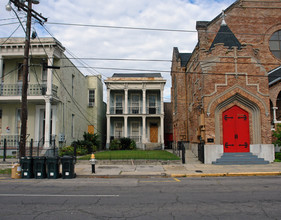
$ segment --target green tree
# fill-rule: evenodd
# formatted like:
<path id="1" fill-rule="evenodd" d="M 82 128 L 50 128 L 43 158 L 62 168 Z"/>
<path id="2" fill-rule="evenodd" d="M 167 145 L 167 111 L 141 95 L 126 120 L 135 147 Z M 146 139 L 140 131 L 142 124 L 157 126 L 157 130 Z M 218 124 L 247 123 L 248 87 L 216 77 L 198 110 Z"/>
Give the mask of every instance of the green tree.
<path id="1" fill-rule="evenodd" d="M 278 124 L 276 130 L 277 131 L 273 131 L 274 141 L 273 139 L 273 144 L 276 145 L 281 146 L 281 124 Z"/>

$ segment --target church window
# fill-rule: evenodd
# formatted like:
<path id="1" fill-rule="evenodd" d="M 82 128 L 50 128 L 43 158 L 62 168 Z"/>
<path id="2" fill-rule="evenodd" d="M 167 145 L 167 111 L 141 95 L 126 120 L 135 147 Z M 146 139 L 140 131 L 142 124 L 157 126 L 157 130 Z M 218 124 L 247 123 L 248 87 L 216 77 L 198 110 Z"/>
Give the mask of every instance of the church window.
<path id="1" fill-rule="evenodd" d="M 270 50 L 275 57 L 279 59 L 281 59 L 281 30 L 279 30 L 272 34 L 272 35 L 269 41 Z"/>

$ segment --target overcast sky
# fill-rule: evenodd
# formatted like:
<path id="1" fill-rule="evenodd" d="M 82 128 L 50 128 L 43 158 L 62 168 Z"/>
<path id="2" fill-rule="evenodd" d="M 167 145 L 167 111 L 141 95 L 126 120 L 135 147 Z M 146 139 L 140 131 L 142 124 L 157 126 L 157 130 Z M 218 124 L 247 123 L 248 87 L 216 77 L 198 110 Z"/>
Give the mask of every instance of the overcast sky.
<path id="1" fill-rule="evenodd" d="M 102 74 L 103 81 L 114 73 L 143 73 L 156 72 L 160 73 L 167 81 L 164 93 L 164 102 L 170 101 L 170 91 L 171 85 L 170 74 L 171 62 L 173 47 L 178 47 L 180 52 L 192 52 L 197 42 L 196 21 L 211 20 L 234 2 L 234 0 L 120 0 L 41 0 L 40 4 L 33 5 L 33 9 L 49 19 L 45 26 L 49 33 L 43 28 L 39 24 L 33 23 L 33 29 L 37 32 L 39 37 L 50 37 L 51 35 L 61 42 L 67 51 L 66 54 L 71 59 L 69 52 L 76 57 L 82 58 L 82 62 L 86 63 L 90 68 L 80 68 L 81 72 L 86 75 L 91 74 Z M 0 37 L 9 37 L 19 24 L 14 13 L 4 10 L 8 0 L 0 0 Z M 23 29 L 19 27 L 12 37 L 24 37 Z M 109 59 L 134 59 L 155 60 L 151 61 L 106 60 Z M 161 31 L 156 29 L 184 30 L 189 32 L 175 31 Z M 18 11 L 18 14 L 24 21 L 25 13 Z M 79 25 L 62 25 L 53 23 L 81 24 Z M 142 28 L 137 29 L 116 28 L 122 27 Z M 83 65 L 75 62 L 78 67 Z M 102 58 L 100 59 L 88 59 L 90 58 Z M 141 29 L 147 28 L 151 30 Z"/>

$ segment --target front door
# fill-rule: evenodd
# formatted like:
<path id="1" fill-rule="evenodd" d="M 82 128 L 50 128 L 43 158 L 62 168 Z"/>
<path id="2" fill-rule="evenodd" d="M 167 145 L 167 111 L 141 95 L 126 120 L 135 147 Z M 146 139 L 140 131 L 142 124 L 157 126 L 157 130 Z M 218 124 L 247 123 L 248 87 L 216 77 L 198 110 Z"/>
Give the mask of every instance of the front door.
<path id="1" fill-rule="evenodd" d="M 249 139 L 249 113 L 237 106 L 234 106 L 224 112 L 223 113 L 223 137 L 224 151 L 225 153 L 242 152 L 249 152 L 249 144 L 250 146 Z"/>
<path id="2" fill-rule="evenodd" d="M 153 143 L 157 143 L 158 141 L 158 125 L 156 124 L 151 124 L 150 127 L 150 142 Z"/>

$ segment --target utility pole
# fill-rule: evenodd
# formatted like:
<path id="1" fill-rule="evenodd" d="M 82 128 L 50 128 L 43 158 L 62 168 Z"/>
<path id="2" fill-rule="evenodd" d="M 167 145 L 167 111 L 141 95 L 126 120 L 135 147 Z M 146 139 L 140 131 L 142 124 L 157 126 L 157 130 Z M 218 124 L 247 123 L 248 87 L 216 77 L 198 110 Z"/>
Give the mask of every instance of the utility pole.
<path id="1" fill-rule="evenodd" d="M 25 157 L 27 126 L 27 118 L 28 114 L 27 103 L 28 78 L 29 70 L 29 52 L 30 44 L 31 22 L 31 18 L 33 17 L 39 21 L 42 24 L 42 20 L 47 22 L 47 19 L 42 16 L 32 9 L 32 3 L 38 4 L 40 2 L 37 0 L 10 0 L 8 5 L 6 7 L 7 10 L 12 9 L 10 5 L 10 2 L 14 3 L 14 4 L 18 9 L 19 10 L 21 9 L 27 12 L 26 30 L 25 33 L 26 34 L 25 39 L 24 57 L 23 66 L 23 77 L 22 88 L 22 92 L 21 119 L 21 129 L 20 138 L 19 153 L 19 157 Z M 26 6 L 24 1 L 28 1 L 28 5 Z"/>
<path id="2" fill-rule="evenodd" d="M 30 43 L 31 17 L 32 1 L 28 0 L 28 9 L 27 14 L 26 31 L 25 44 L 24 53 L 23 72 L 22 91 L 22 95 L 21 116 L 21 130 L 20 137 L 19 156 L 24 158 L 25 154 L 26 143 L 27 123 L 27 95 L 28 83 L 29 63 L 29 53 Z"/>

